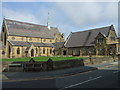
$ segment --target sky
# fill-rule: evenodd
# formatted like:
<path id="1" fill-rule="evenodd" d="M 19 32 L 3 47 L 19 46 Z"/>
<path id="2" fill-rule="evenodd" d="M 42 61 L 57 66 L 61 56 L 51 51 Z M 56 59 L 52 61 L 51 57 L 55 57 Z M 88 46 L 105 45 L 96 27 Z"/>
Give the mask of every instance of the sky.
<path id="1" fill-rule="evenodd" d="M 11 19 L 20 21 L 33 23 L 43 25 L 47 25 L 47 21 L 48 13 L 49 11 L 50 21 L 50 25 L 53 27 L 57 27 L 60 31 L 60 32 L 65 34 L 65 38 L 66 37 L 72 32 L 82 31 L 90 29 L 103 27 L 108 26 L 109 26 L 112 24 L 113 24 L 117 33 L 118 33 L 118 2 L 97 2 L 93 1 L 95 2 L 4 2 L 0 3 L 1 6 L 2 4 L 2 9 L 1 8 L 0 12 L 2 11 L 2 15 L 0 18 L 1 24 L 2 22 L 3 17 L 4 17 L 8 19 Z"/>

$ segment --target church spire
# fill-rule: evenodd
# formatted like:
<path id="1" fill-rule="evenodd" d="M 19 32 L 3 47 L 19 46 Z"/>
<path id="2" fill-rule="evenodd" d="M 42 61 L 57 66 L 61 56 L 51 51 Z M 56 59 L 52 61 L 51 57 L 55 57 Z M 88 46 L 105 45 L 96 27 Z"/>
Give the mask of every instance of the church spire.
<path id="1" fill-rule="evenodd" d="M 47 24 L 48 29 L 50 30 L 50 20 L 49 11 L 48 13 Z"/>
<path id="2" fill-rule="evenodd" d="M 5 16 L 4 15 L 3 20 L 5 20 Z"/>

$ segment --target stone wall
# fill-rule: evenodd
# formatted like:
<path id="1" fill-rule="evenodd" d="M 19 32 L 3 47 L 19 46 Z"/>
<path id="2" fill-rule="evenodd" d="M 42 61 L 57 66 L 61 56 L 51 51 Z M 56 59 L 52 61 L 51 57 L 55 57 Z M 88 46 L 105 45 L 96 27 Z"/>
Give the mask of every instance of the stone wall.
<path id="1" fill-rule="evenodd" d="M 90 61 L 90 59 L 85 59 L 84 61 L 84 65 L 85 65 L 98 64 L 110 62 L 113 62 L 114 60 L 117 61 L 118 59 L 118 57 L 115 57 L 114 59 L 111 57 L 96 57 L 98 58 L 94 57 L 93 58 L 92 57 Z"/>
<path id="2" fill-rule="evenodd" d="M 7 62 L 3 62 L 1 63 L 2 67 L 0 70 L 0 72 L 5 71 L 6 71 L 8 67 L 8 63 L 9 64 L 13 63 L 10 61 L 5 61 Z"/>
<path id="3" fill-rule="evenodd" d="M 54 69 L 59 69 L 68 68 L 75 67 L 84 66 L 84 62 L 83 59 L 76 59 L 72 60 L 67 60 L 59 61 L 55 61 L 53 64 Z"/>
<path id="4" fill-rule="evenodd" d="M 94 57 L 92 58 L 90 59 L 92 60 L 88 59 L 83 59 L 85 60 L 81 59 L 68 60 L 58 61 L 53 61 L 52 68 L 54 68 L 49 70 L 55 70 L 68 68 L 77 67 L 89 65 L 94 64 L 100 64 L 110 62 L 114 62 L 113 58 L 111 57 L 95 57 L 97 58 Z M 47 62 L 40 62 L 38 63 L 42 63 L 42 68 L 43 70 L 41 71 L 47 71 L 48 70 L 48 66 Z M 3 68 L 6 68 L 7 71 L 7 65 L 11 63 L 15 64 L 13 63 L 15 63 L 19 64 L 17 63 L 21 63 L 21 64 L 26 62 L 3 62 L 2 65 L 3 63 Z M 118 57 L 115 57 L 116 62 L 118 59 Z M 15 67 L 16 70 L 14 71 L 18 71 L 17 70 Z M 51 69 L 51 66 L 50 67 Z"/>

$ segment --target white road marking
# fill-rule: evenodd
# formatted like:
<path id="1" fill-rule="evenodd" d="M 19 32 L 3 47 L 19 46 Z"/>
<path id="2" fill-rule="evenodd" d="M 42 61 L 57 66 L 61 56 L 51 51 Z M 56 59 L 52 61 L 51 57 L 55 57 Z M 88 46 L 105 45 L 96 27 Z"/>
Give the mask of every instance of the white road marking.
<path id="1" fill-rule="evenodd" d="M 98 77 L 84 81 L 76 84 L 65 87 L 61 89 L 58 90 L 60 90 L 73 87 L 79 85 L 83 84 L 87 82 L 101 78 L 103 76 L 100 76 Z"/>
<path id="2" fill-rule="evenodd" d="M 120 71 L 115 71 L 112 73 L 118 73 Z"/>

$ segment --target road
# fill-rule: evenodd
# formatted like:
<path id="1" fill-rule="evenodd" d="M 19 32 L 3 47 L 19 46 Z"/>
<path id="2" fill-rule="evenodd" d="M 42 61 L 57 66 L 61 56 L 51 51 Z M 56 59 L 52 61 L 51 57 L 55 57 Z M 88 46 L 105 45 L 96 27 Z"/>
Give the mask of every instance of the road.
<path id="1" fill-rule="evenodd" d="M 116 64 L 115 66 L 107 67 L 108 68 L 92 71 L 91 71 L 84 73 L 80 73 L 73 75 L 61 77 L 45 79 L 40 79 L 25 81 L 19 81 L 3 82 L 2 84 L 3 88 L 56 88 L 60 90 L 62 90 L 70 88 L 119 88 L 120 84 L 119 86 L 118 80 L 120 80 L 120 78 L 118 78 L 118 74 L 120 73 L 118 70 L 119 67 Z"/>

